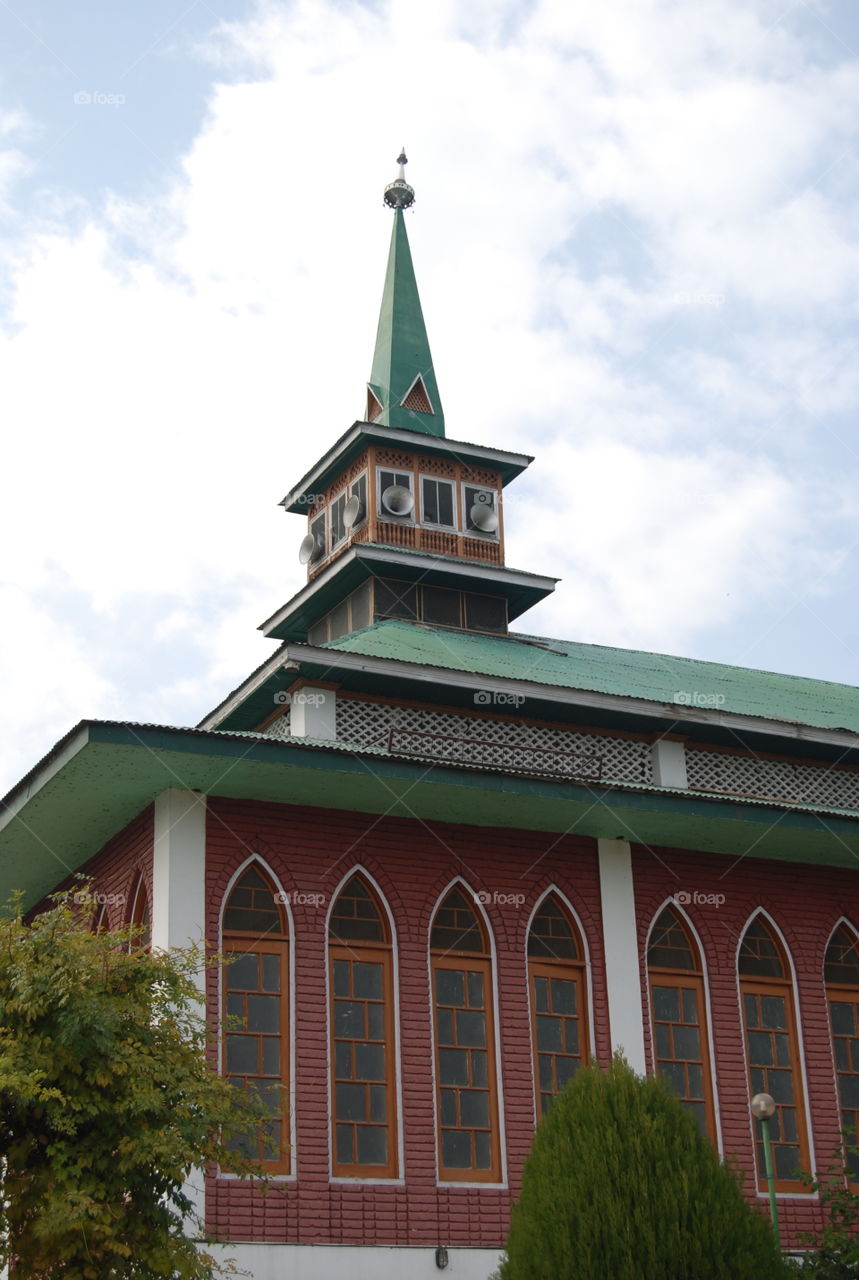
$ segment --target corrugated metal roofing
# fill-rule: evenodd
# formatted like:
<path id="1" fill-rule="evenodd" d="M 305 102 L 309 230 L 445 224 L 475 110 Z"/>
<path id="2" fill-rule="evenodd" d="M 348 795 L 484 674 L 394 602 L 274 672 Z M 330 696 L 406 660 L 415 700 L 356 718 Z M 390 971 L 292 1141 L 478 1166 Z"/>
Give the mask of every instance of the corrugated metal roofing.
<path id="1" fill-rule="evenodd" d="M 560 687 L 751 716 L 802 725 L 859 732 L 859 688 L 831 682 L 654 653 L 515 634 L 497 637 L 388 619 L 331 642 L 326 648 L 448 669 Z"/>

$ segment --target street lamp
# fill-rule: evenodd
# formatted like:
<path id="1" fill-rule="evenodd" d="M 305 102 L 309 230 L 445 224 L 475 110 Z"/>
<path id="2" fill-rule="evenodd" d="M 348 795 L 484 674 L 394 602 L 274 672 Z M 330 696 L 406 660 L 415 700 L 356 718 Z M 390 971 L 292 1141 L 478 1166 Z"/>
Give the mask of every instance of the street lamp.
<path id="1" fill-rule="evenodd" d="M 780 1247 L 780 1243 L 771 1142 L 770 1141 L 770 1120 L 775 1112 L 776 1104 L 772 1096 L 766 1093 L 758 1093 L 751 1099 L 750 1108 L 753 1115 L 760 1121 L 763 1141 L 766 1176 L 768 1185 L 771 1217 L 776 1244 Z"/>

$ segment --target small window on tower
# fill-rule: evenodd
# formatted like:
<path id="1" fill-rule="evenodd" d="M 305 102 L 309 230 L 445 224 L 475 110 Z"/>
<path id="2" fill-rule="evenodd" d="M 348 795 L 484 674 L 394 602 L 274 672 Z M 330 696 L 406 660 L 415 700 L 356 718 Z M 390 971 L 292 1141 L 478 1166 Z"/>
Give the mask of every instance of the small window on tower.
<path id="1" fill-rule="evenodd" d="M 378 579 L 375 584 L 375 611 L 377 615 L 390 617 L 403 618 L 413 620 L 417 618 L 417 589 L 413 585 L 395 580 Z"/>
<path id="2" fill-rule="evenodd" d="M 355 480 L 349 488 L 349 498 L 356 501 L 352 503 L 353 508 L 357 508 L 354 513 L 354 519 L 350 519 L 348 527 L 350 532 L 364 524 L 367 518 L 367 476 L 365 472 Z M 350 509 L 350 518 L 353 513 Z"/>
<path id="3" fill-rule="evenodd" d="M 310 524 L 310 533 L 314 539 L 315 545 L 313 552 L 310 559 L 311 565 L 326 555 L 326 515 L 323 511 L 319 516 L 312 520 Z"/>
<path id="4" fill-rule="evenodd" d="M 466 485 L 463 487 L 465 526 L 468 532 L 491 536 L 497 539 L 499 523 L 497 508 L 497 492 L 489 488 Z"/>
<path id="5" fill-rule="evenodd" d="M 443 526 L 449 528 L 455 527 L 453 485 L 447 481 L 422 476 L 421 483 L 421 513 L 423 523 Z"/>
<path id="6" fill-rule="evenodd" d="M 331 543 L 332 549 L 345 538 L 347 532 L 344 520 L 344 514 L 347 498 L 345 491 L 337 497 L 331 506 Z"/>
<path id="7" fill-rule="evenodd" d="M 379 507 L 381 515 L 388 518 L 397 517 L 411 517 L 414 509 L 414 498 L 412 490 L 413 477 L 411 472 L 399 472 L 381 468 L 378 473 L 379 485 Z"/>
<path id="8" fill-rule="evenodd" d="M 461 592 L 437 587 L 423 586 L 421 590 L 422 604 L 422 619 L 426 622 L 438 625 L 461 628 Z"/>

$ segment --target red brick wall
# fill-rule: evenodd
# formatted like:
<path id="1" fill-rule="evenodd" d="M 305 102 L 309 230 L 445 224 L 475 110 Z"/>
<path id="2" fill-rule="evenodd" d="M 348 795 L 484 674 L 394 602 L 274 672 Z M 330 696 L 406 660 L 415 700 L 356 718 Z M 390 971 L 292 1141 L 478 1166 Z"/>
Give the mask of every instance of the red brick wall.
<path id="1" fill-rule="evenodd" d="M 291 1242 L 501 1246 L 505 1237 L 510 1208 L 533 1133 L 533 1100 L 525 970 L 525 927 L 535 901 L 552 881 L 565 893 L 581 918 L 594 968 L 596 1054 L 603 1063 L 610 1056 L 595 842 L 585 839 L 382 818 L 353 813 L 212 799 L 209 805 L 207 848 L 208 937 L 216 944 L 220 906 L 230 877 L 252 852 L 262 856 L 290 893 L 324 895 L 324 906 L 293 905 L 296 943 L 296 1066 L 297 1180 L 269 1191 L 266 1198 L 236 1181 L 209 1179 L 207 1208 L 210 1228 L 225 1238 Z M 345 875 L 359 863 L 374 877 L 386 897 L 396 925 L 399 969 L 406 1186 L 329 1184 L 324 922 L 331 895 Z M 437 1187 L 427 959 L 430 915 L 442 890 L 459 874 L 473 890 L 524 895 L 523 905 L 485 904 L 497 948 L 503 1097 L 510 1190 Z M 216 1008 L 217 978 L 210 974 L 210 999 Z"/>
<path id="2" fill-rule="evenodd" d="M 791 954 L 795 970 L 800 1025 L 806 1065 L 805 1085 L 810 1106 L 812 1154 L 818 1169 L 825 1169 L 838 1145 L 840 1128 L 823 979 L 824 952 L 832 930 L 840 916 L 859 917 L 856 874 L 846 871 L 747 858 L 742 861 L 670 849 L 632 847 L 641 955 L 653 917 L 667 897 L 683 890 L 691 899 L 683 904 L 701 939 L 708 975 L 715 1050 L 716 1081 L 725 1155 L 743 1170 L 746 1188 L 754 1194 L 754 1173 L 747 1082 L 737 984 L 736 957 L 740 937 L 752 913 L 762 907 L 778 927 Z M 796 1231 L 810 1230 L 820 1216 L 814 1203 L 802 1198 L 779 1199 L 779 1213 L 785 1241 L 795 1242 Z M 725 895 L 721 904 L 700 900 L 700 895 Z M 650 1055 L 650 1027 L 645 1027 L 647 1050 Z"/>

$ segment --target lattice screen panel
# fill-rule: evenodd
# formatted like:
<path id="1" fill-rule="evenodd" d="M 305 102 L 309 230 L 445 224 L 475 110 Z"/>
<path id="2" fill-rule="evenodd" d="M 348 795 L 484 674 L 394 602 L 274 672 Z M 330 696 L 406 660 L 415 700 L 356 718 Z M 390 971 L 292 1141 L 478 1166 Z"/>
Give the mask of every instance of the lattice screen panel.
<path id="1" fill-rule="evenodd" d="M 356 745 L 387 745 L 393 729 L 392 750 L 397 754 L 416 754 L 453 763 L 471 763 L 486 767 L 555 774 L 559 776 L 598 777 L 604 780 L 647 782 L 652 777 L 649 746 L 641 741 L 541 727 L 524 723 L 370 702 L 362 699 L 340 698 L 337 705 L 337 740 Z"/>
<path id="2" fill-rule="evenodd" d="M 827 767 L 757 759 L 753 756 L 693 749 L 688 749 L 686 755 L 688 786 L 719 792 L 844 809 L 859 809 L 859 773 Z"/>
<path id="3" fill-rule="evenodd" d="M 288 708 L 281 717 L 271 723 L 264 731 L 265 735 L 278 739 L 290 739 L 291 735 L 290 724 L 290 714 Z"/>

